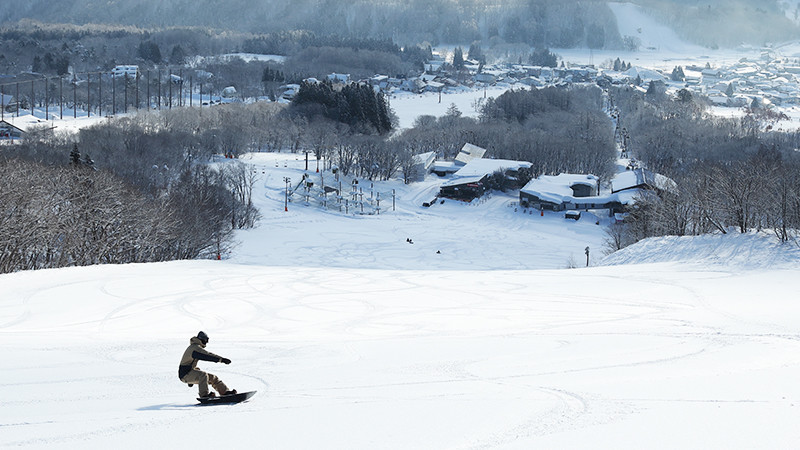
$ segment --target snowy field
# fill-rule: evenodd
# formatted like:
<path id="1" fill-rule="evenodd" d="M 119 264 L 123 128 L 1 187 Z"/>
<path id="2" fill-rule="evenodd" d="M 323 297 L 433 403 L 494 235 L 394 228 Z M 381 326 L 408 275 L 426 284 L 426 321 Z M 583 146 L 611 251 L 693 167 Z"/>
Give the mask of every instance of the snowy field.
<path id="1" fill-rule="evenodd" d="M 461 112 L 463 116 L 477 118 L 480 113 L 480 107 L 486 99 L 492 97 L 496 98 L 508 90 L 508 84 L 472 89 L 464 89 L 454 92 L 448 92 L 440 94 L 429 92 L 418 94 L 407 92 L 394 93 L 389 99 L 390 106 L 398 116 L 399 122 L 399 128 L 404 129 L 413 127 L 415 118 L 422 115 L 444 116 L 453 104 Z M 530 89 L 526 85 L 513 86 L 517 89 Z"/>
<path id="2" fill-rule="evenodd" d="M 0 275 L 0 330 L 3 400 L 0 404 L 0 448 L 170 448 L 200 438 L 205 447 L 307 449 L 399 448 L 452 449 L 495 448 L 795 448 L 800 440 L 800 328 L 800 307 L 794 297 L 800 289 L 800 250 L 759 235 L 656 239 L 602 259 L 603 222 L 565 220 L 560 214 L 530 215 L 514 209 L 515 198 L 498 194 L 474 206 L 450 201 L 423 209 L 439 179 L 407 186 L 392 182 L 375 188 L 397 192 L 396 209 L 377 216 L 356 216 L 324 211 L 295 202 L 284 212 L 283 176 L 301 179 L 304 161 L 287 154 L 256 154 L 243 159 L 259 172 L 256 201 L 264 216 L 259 228 L 238 234 L 240 244 L 229 259 L 60 269 Z M 200 363 L 235 389 L 260 391 L 250 402 L 231 406 L 196 407 L 197 387 L 189 389 L 177 379 L 177 363 L 190 337 L 202 329 L 211 336 L 209 350 L 234 360 L 230 366 Z M 564 269 L 585 266 L 584 246 L 592 248 L 590 268 Z"/>

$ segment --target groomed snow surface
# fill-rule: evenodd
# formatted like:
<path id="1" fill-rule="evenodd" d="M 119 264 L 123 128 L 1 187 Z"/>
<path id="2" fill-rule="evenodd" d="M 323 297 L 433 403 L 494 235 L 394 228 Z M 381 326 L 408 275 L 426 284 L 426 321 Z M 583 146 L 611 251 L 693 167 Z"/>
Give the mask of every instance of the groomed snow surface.
<path id="1" fill-rule="evenodd" d="M 293 154 L 256 154 L 243 158 L 259 174 L 255 199 L 264 216 L 259 228 L 238 234 L 240 243 L 229 259 L 71 268 L 0 275 L 0 388 L 0 448 L 180 448 L 370 449 L 795 448 L 800 440 L 800 302 L 800 251 L 762 234 L 652 239 L 602 260 L 604 219 L 565 220 L 560 213 L 532 214 L 515 207 L 515 197 L 498 194 L 474 205 L 451 201 L 424 208 L 441 180 L 434 176 L 417 185 L 380 184 L 383 193 L 395 188 L 397 204 L 376 217 L 347 215 L 293 202 L 284 212 L 284 176 L 299 180 L 305 163 Z M 210 334 L 209 350 L 234 360 L 228 365 L 200 362 L 200 367 L 221 377 L 232 389 L 260 391 L 249 401 L 238 405 L 196 406 L 197 387 L 189 388 L 177 379 L 177 363 L 190 337 L 201 329 Z M 591 267 L 585 267 L 584 247 L 589 246 Z"/>

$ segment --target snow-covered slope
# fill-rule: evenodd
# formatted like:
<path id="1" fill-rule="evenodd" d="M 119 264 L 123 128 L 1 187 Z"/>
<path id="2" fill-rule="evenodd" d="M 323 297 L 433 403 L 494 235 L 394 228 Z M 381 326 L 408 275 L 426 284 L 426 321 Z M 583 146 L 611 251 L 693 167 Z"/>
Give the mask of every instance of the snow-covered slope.
<path id="1" fill-rule="evenodd" d="M 734 231 L 727 235 L 713 235 L 680 237 L 670 236 L 646 239 L 619 251 L 602 260 L 601 265 L 615 265 L 669 262 L 692 263 L 701 265 L 728 266 L 763 269 L 767 268 L 794 267 L 800 262 L 800 249 L 796 243 L 780 243 L 772 235 L 764 233 L 739 234 Z"/>
<path id="2" fill-rule="evenodd" d="M 631 3 L 608 2 L 609 7 L 615 15 L 620 36 L 629 36 L 638 39 L 640 45 L 636 51 L 571 49 L 557 49 L 556 53 L 566 61 L 576 63 L 601 65 L 619 58 L 630 63 L 634 66 L 671 71 L 675 66 L 715 64 L 713 65 L 724 65 L 733 63 L 744 57 L 755 58 L 760 56 L 760 48 L 711 49 L 689 43 L 680 38 L 675 31 L 653 18 L 641 6 Z"/>
<path id="3" fill-rule="evenodd" d="M 196 441 L 209 448 L 353 449 L 410 448 L 793 448 L 800 439 L 796 424 L 800 418 L 800 306 L 793 298 L 800 289 L 796 248 L 776 245 L 763 235 L 648 240 L 607 259 L 612 266 L 598 266 L 603 239 L 602 224 L 514 212 L 513 199 L 499 194 L 475 206 L 451 202 L 425 209 L 420 204 L 435 190 L 436 178 L 412 186 L 391 185 L 399 195 L 396 211 L 362 217 L 321 211 L 295 202 L 283 211 L 283 176 L 299 179 L 303 162 L 291 155 L 254 155 L 247 159 L 261 174 L 256 193 L 264 218 L 259 228 L 239 234 L 241 243 L 229 260 L 86 267 L 0 275 L 0 388 L 0 448 L 172 448 Z M 190 337 L 202 329 L 212 337 L 208 349 L 233 360 L 232 365 L 199 364 L 237 389 L 260 391 L 250 402 L 232 406 L 197 407 L 194 389 L 177 380 L 177 363 Z M 581 267 L 585 245 L 592 247 L 592 268 L 564 270 L 568 258 Z"/>
<path id="4" fill-rule="evenodd" d="M 699 47 L 684 41 L 669 27 L 660 23 L 644 12 L 641 6 L 630 3 L 612 3 L 608 4 L 617 19 L 618 29 L 620 36 L 631 36 L 639 39 L 643 49 L 654 50 L 664 53 L 695 53 Z"/>
<path id="5" fill-rule="evenodd" d="M 0 276 L 0 329 L 4 400 L 0 412 L 0 446 L 30 448 L 163 448 L 183 445 L 191 435 L 208 447 L 346 448 L 691 448 L 699 443 L 714 448 L 791 448 L 797 440 L 800 362 L 797 327 L 800 309 L 791 297 L 800 289 L 797 269 L 758 270 L 698 269 L 679 264 L 634 265 L 575 270 L 540 271 L 384 270 L 305 267 L 276 267 L 202 261 L 78 268 Z M 237 389 L 260 391 L 249 403 L 204 409 L 193 405 L 196 392 L 177 381 L 175 365 L 189 338 L 201 328 L 211 335 L 210 349 L 233 360 L 231 366 L 201 364 Z"/>

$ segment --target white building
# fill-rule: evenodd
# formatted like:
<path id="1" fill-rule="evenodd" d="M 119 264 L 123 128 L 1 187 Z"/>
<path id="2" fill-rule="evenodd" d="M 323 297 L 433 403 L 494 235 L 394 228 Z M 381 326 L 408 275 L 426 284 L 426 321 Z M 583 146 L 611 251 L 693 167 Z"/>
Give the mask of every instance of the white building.
<path id="1" fill-rule="evenodd" d="M 118 65 L 113 68 L 111 72 L 113 76 L 117 77 L 121 77 L 126 75 L 129 77 L 135 77 L 139 74 L 139 69 L 138 65 Z"/>

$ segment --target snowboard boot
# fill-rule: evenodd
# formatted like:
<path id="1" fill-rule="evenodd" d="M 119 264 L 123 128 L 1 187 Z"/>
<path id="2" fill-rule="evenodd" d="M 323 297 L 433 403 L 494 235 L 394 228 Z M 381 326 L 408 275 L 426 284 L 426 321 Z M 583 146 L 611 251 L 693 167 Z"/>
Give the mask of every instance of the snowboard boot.
<path id="1" fill-rule="evenodd" d="M 214 392 L 210 392 L 204 395 L 200 395 L 200 398 L 212 398 L 216 397 L 216 394 Z"/>
<path id="2" fill-rule="evenodd" d="M 222 394 L 222 395 L 226 396 L 230 395 L 234 395 L 238 393 L 237 392 L 234 388 L 234 390 L 229 390 Z"/>

